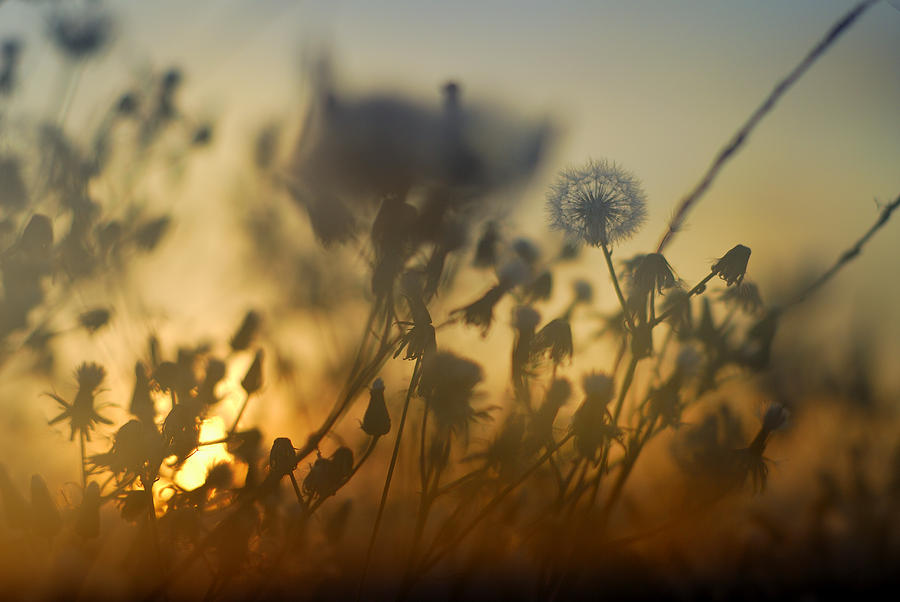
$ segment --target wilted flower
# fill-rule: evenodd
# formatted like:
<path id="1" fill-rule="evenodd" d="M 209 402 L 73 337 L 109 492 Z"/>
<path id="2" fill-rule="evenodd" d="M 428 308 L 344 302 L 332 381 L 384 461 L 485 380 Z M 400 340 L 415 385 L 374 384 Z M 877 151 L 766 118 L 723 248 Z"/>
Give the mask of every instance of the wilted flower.
<path id="1" fill-rule="evenodd" d="M 582 167 L 565 171 L 560 176 L 547 195 L 547 204 L 552 228 L 564 231 L 570 237 L 594 246 L 607 246 L 629 238 L 638 230 L 646 218 L 646 196 L 634 175 L 607 161 L 590 161 Z"/>
<path id="2" fill-rule="evenodd" d="M 751 253 L 750 248 L 739 244 L 734 247 L 730 250 L 722 257 L 715 262 L 711 268 L 712 272 L 720 277 L 729 286 L 742 282 L 746 272 L 748 263 Z"/>
<path id="3" fill-rule="evenodd" d="M 74 439 L 77 431 L 90 441 L 90 432 L 93 428 L 95 423 L 112 424 L 112 421 L 98 414 L 94 407 L 94 398 L 105 377 L 105 371 L 102 366 L 92 363 L 84 363 L 77 369 L 76 374 L 79 387 L 72 404 L 53 393 L 47 393 L 65 409 L 62 413 L 49 422 L 53 424 L 68 419 L 71 427 L 70 439 Z"/>
<path id="4" fill-rule="evenodd" d="M 391 426 L 391 421 L 387 409 L 384 396 L 385 385 L 381 378 L 377 378 L 373 383 L 370 390 L 370 399 L 361 426 L 362 430 L 367 434 L 374 437 L 379 437 L 389 433 Z"/>
<path id="5" fill-rule="evenodd" d="M 572 356 L 573 350 L 572 334 L 570 325 L 568 320 L 561 318 L 556 318 L 548 323 L 536 333 L 532 346 L 532 356 L 536 357 L 546 354 L 554 364 L 559 364 Z"/>
<path id="6" fill-rule="evenodd" d="M 645 301 L 652 290 L 662 294 L 664 290 L 677 286 L 677 278 L 668 262 L 661 253 L 649 253 L 639 255 L 625 262 L 624 272 L 630 287 L 630 294 L 641 301 Z"/>

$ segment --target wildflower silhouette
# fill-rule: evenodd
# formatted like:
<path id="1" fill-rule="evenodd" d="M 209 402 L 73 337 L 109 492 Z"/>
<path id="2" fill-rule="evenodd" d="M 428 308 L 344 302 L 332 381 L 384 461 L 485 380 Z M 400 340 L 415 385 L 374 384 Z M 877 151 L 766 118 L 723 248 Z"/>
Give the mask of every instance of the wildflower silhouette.
<path id="1" fill-rule="evenodd" d="M 74 400 L 70 402 L 53 393 L 46 393 L 64 408 L 63 412 L 51 420 L 50 425 L 55 424 L 64 420 L 68 420 L 70 425 L 70 440 L 74 440 L 76 432 L 90 441 L 90 432 L 94 427 L 96 423 L 111 425 L 112 421 L 98 414 L 94 406 L 95 396 L 106 375 L 105 369 L 100 365 L 92 363 L 84 363 L 76 370 L 76 379 L 79 387 Z"/>

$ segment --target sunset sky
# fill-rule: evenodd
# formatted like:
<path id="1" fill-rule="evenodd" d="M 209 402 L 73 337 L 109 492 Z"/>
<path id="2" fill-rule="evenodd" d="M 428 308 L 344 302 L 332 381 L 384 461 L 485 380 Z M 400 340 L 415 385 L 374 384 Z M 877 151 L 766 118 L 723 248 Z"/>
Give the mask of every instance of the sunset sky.
<path id="1" fill-rule="evenodd" d="M 853 2 L 832 0 L 574 2 L 502 1 L 481 2 L 393 1 L 300 2 L 285 0 L 238 0 L 188 3 L 173 0 L 149 3 L 107 2 L 119 20 L 113 49 L 86 69 L 72 115 L 90 115 L 92 91 L 111 90 L 143 68 L 181 64 L 187 74 L 184 101 L 192 109 L 219 121 L 220 157 L 247 143 L 254 129 L 272 115 L 297 119 L 302 113 L 303 65 L 323 50 L 333 57 L 339 89 L 351 94 L 390 89 L 438 104 L 440 85 L 452 77 L 463 85 L 463 99 L 494 101 L 529 117 L 548 117 L 562 133 L 540 175 L 524 197 L 518 219 L 524 231 L 544 232 L 543 190 L 558 169 L 593 157 L 613 159 L 642 179 L 650 201 L 648 226 L 621 251 L 626 255 L 655 245 L 676 202 L 697 180 L 713 156 L 762 99 Z M 900 195 L 900 11 L 884 1 L 867 12 L 811 70 L 764 121 L 688 220 L 688 228 L 669 249 L 670 259 L 688 282 L 702 277 L 710 260 L 740 241 L 753 249 L 752 272 L 765 291 L 767 282 L 782 283 L 800 262 L 830 262 L 875 220 L 879 205 Z M 900 248 L 900 224 L 891 222 L 830 290 L 847 313 L 878 315 L 879 326 L 900 334 L 900 286 L 894 277 Z M 8 2 L 0 8 L 0 32 L 36 32 L 42 25 L 40 11 L 32 4 Z M 34 40 L 43 51 L 29 55 L 22 69 L 36 73 L 27 92 L 44 103 L 55 66 L 45 41 Z"/>

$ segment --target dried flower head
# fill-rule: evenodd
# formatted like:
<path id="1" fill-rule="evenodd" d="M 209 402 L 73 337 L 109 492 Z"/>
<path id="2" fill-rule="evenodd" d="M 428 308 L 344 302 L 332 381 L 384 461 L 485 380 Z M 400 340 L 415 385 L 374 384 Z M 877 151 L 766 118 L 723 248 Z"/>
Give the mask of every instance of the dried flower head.
<path id="1" fill-rule="evenodd" d="M 611 245 L 631 237 L 640 227 L 646 219 L 646 197 L 635 175 L 605 160 L 591 161 L 581 167 L 564 171 L 553 185 L 547 196 L 547 205 L 552 228 L 562 230 L 572 239 L 581 240 L 592 246 Z"/>
<path id="2" fill-rule="evenodd" d="M 729 287 L 737 283 L 741 283 L 745 275 L 751 252 L 750 248 L 740 244 L 738 244 L 730 250 L 713 264 L 711 268 L 712 272 L 720 277 Z"/>

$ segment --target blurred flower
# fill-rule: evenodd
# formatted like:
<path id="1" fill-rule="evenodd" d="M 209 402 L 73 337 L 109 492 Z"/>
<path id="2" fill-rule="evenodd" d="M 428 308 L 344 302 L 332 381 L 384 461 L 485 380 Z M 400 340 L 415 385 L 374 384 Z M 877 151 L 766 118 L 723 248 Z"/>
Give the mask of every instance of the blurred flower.
<path id="1" fill-rule="evenodd" d="M 613 390 L 613 383 L 610 377 L 602 373 L 589 373 L 583 379 L 583 388 L 585 392 L 585 398 L 573 415 L 571 425 L 576 449 L 580 455 L 593 461 L 597 459 L 597 452 L 605 441 L 612 439 L 620 439 L 621 433 L 612 422 L 607 407 L 612 398 Z"/>
<path id="2" fill-rule="evenodd" d="M 763 302 L 758 288 L 755 283 L 748 281 L 743 281 L 736 285 L 729 287 L 722 291 L 719 297 L 721 301 L 748 314 L 757 314 L 763 307 Z"/>
<path id="3" fill-rule="evenodd" d="M 332 496 L 349 478 L 353 471 L 353 452 L 349 448 L 341 446 L 329 458 L 325 458 L 320 455 L 316 460 L 303 482 L 303 490 L 308 496 L 322 499 Z"/>
<path id="4" fill-rule="evenodd" d="M 573 289 L 575 298 L 574 302 L 587 304 L 592 302 L 593 298 L 593 288 L 590 282 L 580 279 L 573 282 Z"/>
<path id="5" fill-rule="evenodd" d="M 474 395 L 474 389 L 483 379 L 482 369 L 478 364 L 467 359 L 461 358 L 447 351 L 440 351 L 426 358 L 423 365 L 417 394 L 424 399 L 440 428 L 459 433 L 465 433 L 470 420 L 486 416 L 486 413 L 474 410 L 471 405 Z"/>
<path id="6" fill-rule="evenodd" d="M 390 430 L 391 426 L 391 422 L 386 405 L 384 395 L 385 386 L 382 378 L 377 378 L 373 383 L 370 389 L 370 399 L 361 426 L 362 430 L 367 434 L 373 437 L 379 437 L 387 434 Z"/>
<path id="7" fill-rule="evenodd" d="M 109 16 L 97 8 L 96 2 L 79 10 L 60 10 L 51 16 L 49 23 L 51 36 L 53 41 L 61 51 L 75 59 L 83 59 L 101 50 L 110 38 L 112 31 L 112 21 Z"/>
<path id="8" fill-rule="evenodd" d="M 746 272 L 748 263 L 751 253 L 750 248 L 739 244 L 734 247 L 730 250 L 721 258 L 715 262 L 711 268 L 712 272 L 720 277 L 729 287 L 737 283 L 741 283 Z"/>
<path id="9" fill-rule="evenodd" d="M 63 420 L 69 420 L 71 432 L 70 439 L 74 440 L 76 431 L 90 441 L 90 432 L 94 427 L 95 423 L 112 424 L 112 421 L 98 414 L 94 407 L 94 398 L 106 375 L 104 368 L 98 364 L 90 363 L 84 363 L 76 370 L 76 377 L 79 387 L 73 402 L 70 403 L 53 393 L 46 394 L 55 400 L 64 408 L 63 412 L 49 422 L 54 424 Z"/>
<path id="10" fill-rule="evenodd" d="M 591 246 L 611 245 L 631 237 L 642 225 L 646 217 L 646 197 L 637 179 L 632 174 L 605 160 L 589 162 L 582 167 L 564 171 L 552 186 L 547 196 L 547 204 L 552 228 L 564 231 L 571 239 L 582 240 Z"/>
<path id="11" fill-rule="evenodd" d="M 105 326 L 109 321 L 111 314 L 108 308 L 98 308 L 89 310 L 79 315 L 79 323 L 90 333 L 94 333 Z"/>
<path id="12" fill-rule="evenodd" d="M 492 221 L 487 223 L 482 234 L 477 243 L 473 262 L 473 266 L 482 268 L 494 266 L 497 260 L 497 248 L 499 241 L 499 234 L 495 222 Z"/>

